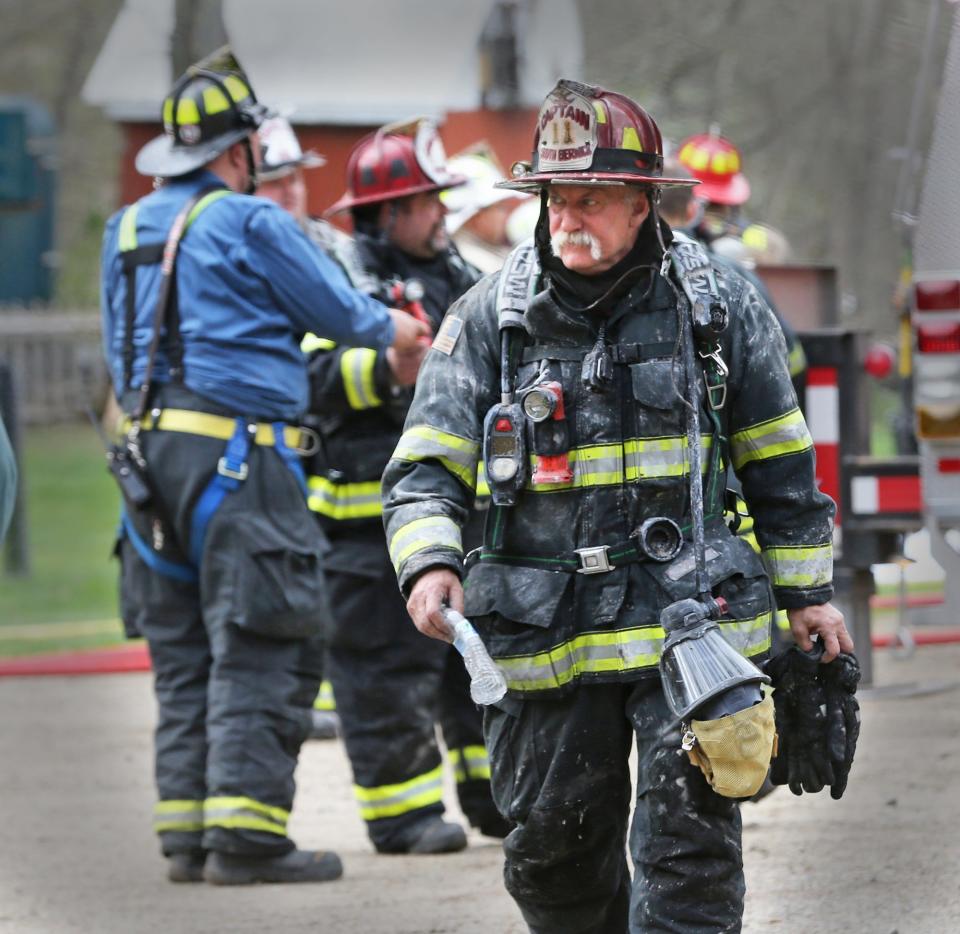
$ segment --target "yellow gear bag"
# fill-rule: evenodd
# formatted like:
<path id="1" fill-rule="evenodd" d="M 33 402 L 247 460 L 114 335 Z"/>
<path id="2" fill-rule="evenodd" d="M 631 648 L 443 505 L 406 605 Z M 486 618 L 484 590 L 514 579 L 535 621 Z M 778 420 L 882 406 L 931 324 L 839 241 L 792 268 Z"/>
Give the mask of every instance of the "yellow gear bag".
<path id="1" fill-rule="evenodd" d="M 772 759 L 777 755 L 777 737 L 774 721 L 774 708 L 772 696 L 768 692 L 760 703 L 716 720 L 704 721 L 692 720 L 689 729 L 684 733 L 682 746 L 693 764 L 700 768 L 712 788 L 720 795 L 732 798 L 749 798 L 762 787 Z"/>

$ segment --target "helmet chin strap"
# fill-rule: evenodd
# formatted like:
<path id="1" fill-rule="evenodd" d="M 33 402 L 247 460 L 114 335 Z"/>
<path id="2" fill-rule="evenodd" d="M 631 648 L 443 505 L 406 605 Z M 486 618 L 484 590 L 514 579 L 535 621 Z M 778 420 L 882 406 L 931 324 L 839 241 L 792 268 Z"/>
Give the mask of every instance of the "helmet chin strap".
<path id="1" fill-rule="evenodd" d="M 249 136 L 243 139 L 245 153 L 248 171 L 248 180 L 244 190 L 244 194 L 251 195 L 256 191 L 257 183 L 256 168 Z"/>

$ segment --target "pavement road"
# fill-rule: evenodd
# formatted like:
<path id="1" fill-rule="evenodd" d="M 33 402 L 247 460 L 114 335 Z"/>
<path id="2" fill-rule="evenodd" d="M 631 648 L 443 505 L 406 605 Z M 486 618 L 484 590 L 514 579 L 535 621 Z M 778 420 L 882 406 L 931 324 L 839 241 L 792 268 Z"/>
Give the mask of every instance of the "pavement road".
<path id="1" fill-rule="evenodd" d="M 352 803 L 349 768 L 340 743 L 309 743 L 302 754 L 291 833 L 301 845 L 337 849 L 347 865 L 345 879 L 331 884 L 230 889 L 168 883 L 150 826 L 152 804 L 151 735 L 154 713 L 149 674 L 0 679 L 0 930 L 4 934 L 244 934 L 250 932 L 409 934 L 519 934 L 525 929 L 502 885 L 500 844 L 472 833 L 467 852 L 439 857 L 375 856 Z M 898 661 L 890 651 L 875 653 L 875 688 L 864 693 L 861 745 L 845 799 L 834 803 L 827 794 L 797 798 L 784 789 L 743 808 L 748 894 L 744 931 L 748 934 L 944 934 L 960 930 L 960 782 L 960 645 L 920 648 L 911 658 Z"/>

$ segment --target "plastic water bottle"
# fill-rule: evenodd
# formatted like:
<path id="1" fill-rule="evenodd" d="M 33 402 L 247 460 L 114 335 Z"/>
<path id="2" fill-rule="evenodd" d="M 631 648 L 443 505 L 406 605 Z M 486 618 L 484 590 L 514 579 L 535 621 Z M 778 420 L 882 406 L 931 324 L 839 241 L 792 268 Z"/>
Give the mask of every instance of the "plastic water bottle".
<path id="1" fill-rule="evenodd" d="M 481 639 L 469 621 L 462 614 L 450 608 L 444 608 L 442 612 L 445 621 L 454 635 L 454 646 L 462 656 L 471 680 L 470 687 L 471 698 L 479 705 L 489 705 L 497 702 L 506 695 L 507 685 L 504 675 L 488 653 Z"/>

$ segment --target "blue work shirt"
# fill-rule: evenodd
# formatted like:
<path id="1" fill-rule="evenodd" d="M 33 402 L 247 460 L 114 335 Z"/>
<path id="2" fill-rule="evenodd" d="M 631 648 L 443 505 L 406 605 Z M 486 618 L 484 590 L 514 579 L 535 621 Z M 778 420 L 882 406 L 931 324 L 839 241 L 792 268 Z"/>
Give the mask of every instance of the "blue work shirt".
<path id="1" fill-rule="evenodd" d="M 299 343 L 307 331 L 346 344 L 383 349 L 393 341 L 394 325 L 385 306 L 353 289 L 337 265 L 315 248 L 289 214 L 267 199 L 232 193 L 206 206 L 187 229 L 179 248 L 175 282 L 183 353 L 183 381 L 190 390 L 240 415 L 271 420 L 294 420 L 306 409 L 308 397 L 307 367 Z M 104 235 L 101 274 L 101 299 L 104 351 L 118 397 L 131 387 L 123 385 L 127 278 L 123 271 L 119 240 L 121 211 L 109 219 Z M 165 242 L 178 211 L 197 193 L 224 182 L 206 169 L 172 180 L 140 200 L 136 220 L 138 246 Z M 159 263 L 137 267 L 132 387 L 140 386 L 153 333 L 160 280 Z M 169 382 L 169 366 L 161 346 L 154 367 L 155 382 Z"/>

